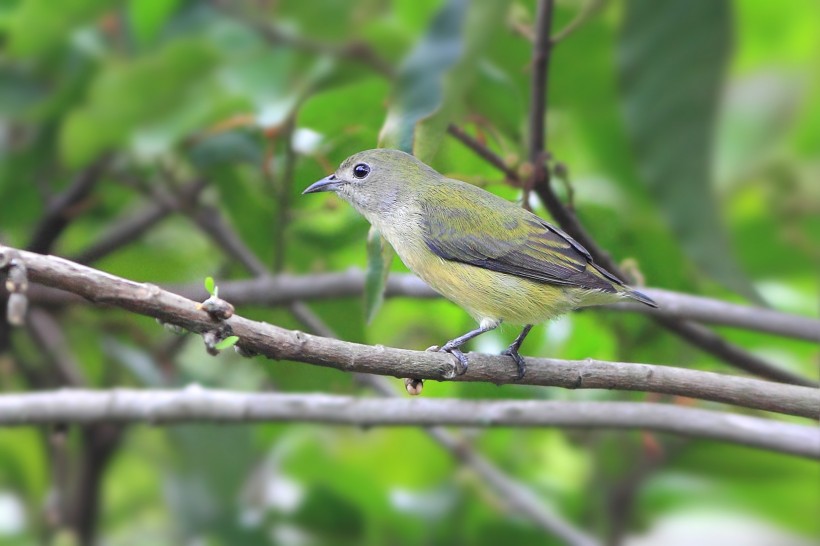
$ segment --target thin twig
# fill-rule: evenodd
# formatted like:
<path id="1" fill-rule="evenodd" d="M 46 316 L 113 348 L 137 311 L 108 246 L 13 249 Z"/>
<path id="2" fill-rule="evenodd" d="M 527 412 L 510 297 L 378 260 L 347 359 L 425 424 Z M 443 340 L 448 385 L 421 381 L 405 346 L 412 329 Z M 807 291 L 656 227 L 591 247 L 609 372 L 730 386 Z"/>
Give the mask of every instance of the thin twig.
<path id="1" fill-rule="evenodd" d="M 72 209 L 87 197 L 104 173 L 109 162 L 110 156 L 104 155 L 78 174 L 72 184 L 62 193 L 53 199 L 48 205 L 45 213 L 33 230 L 34 234 L 26 249 L 36 252 L 49 252 L 53 244 L 70 222 Z"/>
<path id="2" fill-rule="evenodd" d="M 293 146 L 293 135 L 295 128 L 295 111 L 286 121 L 280 135 L 283 151 L 283 164 L 276 189 L 278 210 L 274 223 L 273 237 L 274 241 L 274 247 L 273 272 L 278 273 L 284 269 L 287 246 L 287 229 L 290 222 L 291 210 L 291 197 L 296 156 Z"/>
<path id="3" fill-rule="evenodd" d="M 559 31 L 553 34 L 551 41 L 553 46 L 563 41 L 580 28 L 596 14 L 602 9 L 607 0 L 589 0 L 583 7 L 578 15 Z"/>
<path id="4" fill-rule="evenodd" d="M 660 392 L 815 418 L 820 407 L 820 389 L 782 384 L 672 367 L 587 360 L 528 359 L 528 374 L 518 383 L 571 388 L 600 388 Z M 499 384 L 516 382 L 517 368 L 509 358 L 470 353 L 470 368 L 464 375 L 453 377 L 455 365 L 451 357 L 443 353 L 421 352 L 368 346 L 313 336 L 249 320 L 235 314 L 224 323 L 240 338 L 239 345 L 247 351 L 264 355 L 270 358 L 301 361 L 344 370 L 420 379 L 486 381 Z M 96 303 L 117 307 L 172 323 L 198 333 L 210 332 L 216 325 L 208 314 L 199 308 L 197 303 L 152 285 L 137 283 L 56 257 L 18 251 L 28 270 L 31 281 L 73 292 Z M 0 253 L 13 250 L 0 245 Z"/>
<path id="5" fill-rule="evenodd" d="M 53 368 L 57 373 L 59 384 L 77 387 L 85 387 L 87 383 L 80 367 L 73 356 L 69 348 L 62 330 L 58 322 L 47 312 L 41 309 L 34 308 L 29 311 L 27 325 L 33 340 L 52 363 Z"/>
<path id="6" fill-rule="evenodd" d="M 502 158 L 498 155 L 458 126 L 454 124 L 449 124 L 447 130 L 449 133 L 503 173 L 509 181 L 518 184 L 519 182 L 519 177 L 517 172 L 506 164 Z"/>

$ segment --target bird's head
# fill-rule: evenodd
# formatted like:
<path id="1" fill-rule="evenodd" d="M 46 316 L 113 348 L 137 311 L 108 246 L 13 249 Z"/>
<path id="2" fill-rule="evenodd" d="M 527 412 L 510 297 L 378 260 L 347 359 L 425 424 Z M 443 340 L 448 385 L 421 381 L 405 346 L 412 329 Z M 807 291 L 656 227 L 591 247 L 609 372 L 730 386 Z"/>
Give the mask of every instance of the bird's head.
<path id="1" fill-rule="evenodd" d="M 386 149 L 373 149 L 354 154 L 342 162 L 336 172 L 314 183 L 304 190 L 302 194 L 332 191 L 350 203 L 370 220 L 380 214 L 388 214 L 404 202 L 404 198 L 418 191 L 421 185 L 441 175 L 411 155 L 398 150 Z"/>

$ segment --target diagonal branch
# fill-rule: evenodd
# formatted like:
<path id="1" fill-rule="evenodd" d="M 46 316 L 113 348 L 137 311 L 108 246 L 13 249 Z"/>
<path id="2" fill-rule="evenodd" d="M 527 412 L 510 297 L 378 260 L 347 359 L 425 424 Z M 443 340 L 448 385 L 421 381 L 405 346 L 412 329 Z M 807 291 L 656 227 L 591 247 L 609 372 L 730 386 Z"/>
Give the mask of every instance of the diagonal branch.
<path id="1" fill-rule="evenodd" d="M 45 213 L 33 230 L 34 234 L 27 248 L 35 252 L 48 252 L 54 243 L 71 221 L 72 209 L 89 196 L 91 192 L 104 173 L 109 163 L 110 156 L 106 154 L 78 174 L 73 182 L 65 191 L 54 198 L 49 204 Z"/>
<path id="2" fill-rule="evenodd" d="M 820 429 L 811 426 L 673 405 L 625 402 L 576 402 L 529 400 L 501 401 L 447 399 L 361 398 L 320 394 L 240 393 L 193 386 L 180 391 L 115 389 L 111 391 L 71 389 L 47 392 L 0 395 L 0 425 L 26 425 L 65 422 L 86 424 L 139 422 L 157 424 L 197 421 L 228 423 L 295 421 L 363 426 L 424 426 L 445 425 L 491 427 L 496 426 L 643 429 L 730 442 L 820 459 Z"/>
<path id="3" fill-rule="evenodd" d="M 597 388 L 665 393 L 808 417 L 817 418 L 820 405 L 820 389 L 775 383 L 752 379 L 664 366 L 598 361 L 594 360 L 572 361 L 539 358 L 528 360 L 528 372 L 521 384 L 578 388 Z M 454 377 L 454 361 L 444 353 L 421 352 L 370 346 L 333 340 L 250 320 L 235 315 L 222 324 L 240 338 L 239 346 L 248 352 L 261 354 L 270 358 L 310 363 L 346 371 L 422 379 L 470 381 L 486 381 L 498 384 L 515 382 L 516 368 L 509 358 L 470 353 L 470 369 L 463 375 Z M 137 283 L 59 258 L 16 250 L 28 269 L 31 281 L 75 293 L 94 302 L 117 307 L 172 323 L 198 333 L 209 332 L 220 326 L 193 301 L 163 290 L 153 285 Z M 0 255 L 14 253 L 14 249 L 0 246 Z"/>
<path id="4" fill-rule="evenodd" d="M 181 187 L 178 192 L 178 198 L 174 199 L 169 196 L 164 199 L 156 198 L 133 214 L 113 221 L 111 226 L 94 242 L 74 258 L 77 262 L 88 264 L 98 260 L 137 239 L 155 225 L 177 210 L 190 207 L 194 203 L 205 186 L 205 182 L 201 180 L 196 180 Z"/>

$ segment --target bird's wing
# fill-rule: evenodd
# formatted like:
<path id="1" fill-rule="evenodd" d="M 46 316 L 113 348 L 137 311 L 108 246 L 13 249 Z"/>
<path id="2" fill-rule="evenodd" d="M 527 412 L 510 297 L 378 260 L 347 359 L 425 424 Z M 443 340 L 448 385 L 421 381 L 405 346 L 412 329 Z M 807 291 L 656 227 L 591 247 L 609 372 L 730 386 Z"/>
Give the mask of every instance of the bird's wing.
<path id="1" fill-rule="evenodd" d="M 589 252 L 567 234 L 536 216 L 505 201 L 493 199 L 479 207 L 466 205 L 476 199 L 475 189 L 459 187 L 442 192 L 424 206 L 424 240 L 429 249 L 443 259 L 460 262 L 540 282 L 615 292 L 624 283 L 593 263 Z"/>

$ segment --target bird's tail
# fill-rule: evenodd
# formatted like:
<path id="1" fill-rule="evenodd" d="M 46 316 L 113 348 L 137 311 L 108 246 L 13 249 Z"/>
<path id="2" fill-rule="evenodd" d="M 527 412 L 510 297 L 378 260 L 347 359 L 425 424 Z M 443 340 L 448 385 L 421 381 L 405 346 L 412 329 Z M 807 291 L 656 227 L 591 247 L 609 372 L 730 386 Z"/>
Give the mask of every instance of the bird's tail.
<path id="1" fill-rule="evenodd" d="M 655 308 L 659 307 L 656 302 L 646 295 L 637 290 L 631 288 L 627 288 L 623 293 L 628 297 L 638 301 L 648 306 Z"/>

